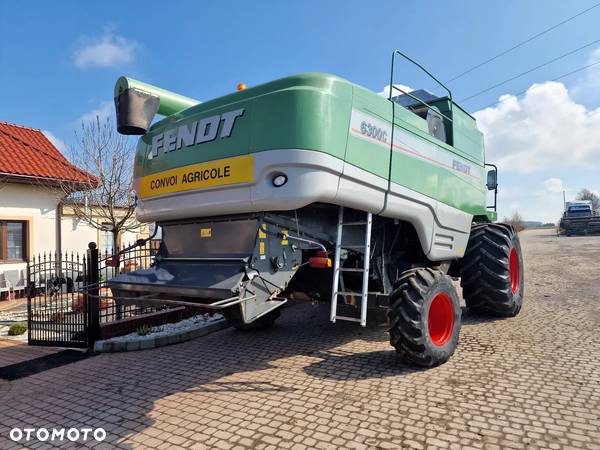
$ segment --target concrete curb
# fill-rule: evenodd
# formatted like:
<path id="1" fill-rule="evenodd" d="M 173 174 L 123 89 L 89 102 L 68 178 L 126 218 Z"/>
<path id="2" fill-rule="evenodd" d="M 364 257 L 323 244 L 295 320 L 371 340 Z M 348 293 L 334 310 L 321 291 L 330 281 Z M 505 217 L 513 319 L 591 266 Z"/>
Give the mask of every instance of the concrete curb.
<path id="1" fill-rule="evenodd" d="M 169 335 L 164 335 L 146 339 L 134 339 L 127 341 L 114 341 L 104 340 L 95 342 L 94 351 L 100 353 L 121 352 L 143 350 L 155 348 L 180 343 L 206 335 L 229 327 L 226 320 L 222 319 L 211 323 L 202 327 L 190 330 L 185 330 Z"/>

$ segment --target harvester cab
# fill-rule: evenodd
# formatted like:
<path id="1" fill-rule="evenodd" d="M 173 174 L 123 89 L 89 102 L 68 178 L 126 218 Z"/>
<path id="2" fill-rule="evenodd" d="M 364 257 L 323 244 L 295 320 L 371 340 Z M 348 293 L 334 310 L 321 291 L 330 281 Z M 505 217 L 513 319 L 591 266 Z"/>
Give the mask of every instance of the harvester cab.
<path id="1" fill-rule="evenodd" d="M 517 234 L 511 226 L 495 223 L 496 210 L 486 207 L 486 192 L 497 188 L 495 168 L 487 175 L 482 136 L 473 117 L 453 101 L 451 92 L 421 65 L 397 51 L 393 52 L 389 94 L 387 98 L 334 75 L 318 73 L 298 74 L 241 90 L 203 103 L 129 78 L 119 78 L 114 91 L 119 133 L 140 135 L 135 157 L 134 182 L 138 198 L 137 217 L 141 222 L 156 222 L 162 228 L 162 242 L 152 267 L 116 276 L 108 282 L 118 302 L 199 305 L 222 312 L 234 327 L 246 330 L 269 326 L 278 318 L 283 304 L 293 297 L 331 302 L 330 321 L 351 320 L 366 326 L 368 308 L 387 308 L 391 344 L 409 360 L 428 367 L 448 360 L 457 345 L 462 311 L 451 277 L 461 278 L 465 300 L 471 311 L 509 317 L 519 312 L 523 291 L 522 258 Z M 438 98 L 426 91 L 397 92 L 393 66 L 399 56 L 415 64 L 448 92 Z"/>

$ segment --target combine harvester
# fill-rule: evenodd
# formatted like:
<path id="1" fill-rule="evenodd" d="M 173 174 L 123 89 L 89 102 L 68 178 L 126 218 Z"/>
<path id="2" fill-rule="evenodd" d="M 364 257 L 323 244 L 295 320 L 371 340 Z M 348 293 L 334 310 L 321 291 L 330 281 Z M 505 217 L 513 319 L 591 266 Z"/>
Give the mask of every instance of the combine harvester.
<path id="1" fill-rule="evenodd" d="M 461 326 L 461 306 L 451 277 L 460 277 L 466 304 L 472 312 L 496 316 L 514 317 L 521 309 L 524 283 L 521 250 L 517 233 L 510 225 L 495 223 L 496 211 L 486 208 L 486 189 L 497 191 L 495 167 L 486 174 L 483 140 L 473 117 L 454 102 L 450 90 L 441 98 L 422 90 L 405 93 L 394 87 L 388 98 L 330 74 L 308 73 L 283 78 L 203 103 L 123 76 L 116 82 L 115 97 L 118 129 L 120 133 L 141 135 L 134 160 L 138 220 L 160 224 L 163 239 L 153 267 L 118 276 L 108 281 L 114 295 L 122 302 L 205 306 L 222 312 L 233 326 L 244 331 L 273 325 L 288 298 L 310 298 L 331 302 L 330 321 L 353 321 L 365 327 L 368 308 L 387 309 L 391 345 L 408 360 L 425 367 L 444 363 L 455 351 Z M 392 59 L 392 87 L 395 61 L 403 56 L 439 83 L 428 71 L 396 50 Z M 166 117 L 150 126 L 156 113 Z"/>
<path id="2" fill-rule="evenodd" d="M 588 200 L 581 200 L 579 201 L 566 202 L 565 206 L 565 210 L 559 224 L 559 228 L 566 236 L 596 234 L 600 234 L 600 216 L 592 208 L 592 202 Z"/>

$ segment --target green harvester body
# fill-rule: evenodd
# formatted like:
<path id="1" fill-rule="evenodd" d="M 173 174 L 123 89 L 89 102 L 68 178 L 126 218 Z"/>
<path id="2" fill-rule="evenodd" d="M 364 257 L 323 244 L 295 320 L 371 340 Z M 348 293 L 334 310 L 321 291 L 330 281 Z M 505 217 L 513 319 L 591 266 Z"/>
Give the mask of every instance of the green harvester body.
<path id="1" fill-rule="evenodd" d="M 460 274 L 460 261 L 468 256 L 472 225 L 495 222 L 496 212 L 486 206 L 487 190 L 496 190 L 496 170 L 487 171 L 482 136 L 473 117 L 453 101 L 450 91 L 440 98 L 426 91 L 399 92 L 386 97 L 339 77 L 323 73 L 302 73 L 258 85 L 202 102 L 122 76 L 114 87 L 118 130 L 124 134 L 138 134 L 134 174 L 138 220 L 157 223 L 162 229 L 161 246 L 150 267 L 116 276 L 108 282 L 118 302 L 199 305 L 221 311 L 236 328 L 263 327 L 275 321 L 282 304 L 298 295 L 331 302 L 331 320 L 350 320 L 366 325 L 367 306 L 387 306 L 397 278 L 413 269 L 434 270 L 436 281 Z M 345 317 L 336 310 L 340 297 L 347 306 L 358 306 L 360 317 Z M 165 116 L 153 123 L 156 114 Z"/>

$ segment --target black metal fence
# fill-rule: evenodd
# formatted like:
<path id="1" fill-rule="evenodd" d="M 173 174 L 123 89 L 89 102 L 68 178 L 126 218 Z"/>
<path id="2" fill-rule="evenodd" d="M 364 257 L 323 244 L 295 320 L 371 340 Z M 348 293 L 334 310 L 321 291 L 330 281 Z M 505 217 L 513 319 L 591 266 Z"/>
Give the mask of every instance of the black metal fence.
<path id="1" fill-rule="evenodd" d="M 46 254 L 40 255 L 28 264 L 27 271 L 28 323 L 28 339 L 30 344 L 81 347 L 86 347 L 88 343 L 87 331 L 89 322 L 85 308 L 85 297 L 81 292 L 86 283 L 88 268 L 86 255 L 81 255 L 77 253 L 63 254 Z"/>
<path id="2" fill-rule="evenodd" d="M 149 268 L 153 263 L 158 250 L 158 243 L 150 240 L 145 246 L 131 246 L 125 247 L 120 251 L 118 256 L 114 257 L 107 253 L 103 254 L 99 253 L 98 280 L 91 280 L 90 284 L 97 282 L 99 287 L 98 293 L 99 309 L 99 323 L 104 323 L 150 313 L 162 308 L 128 304 L 123 304 L 113 298 L 109 288 L 107 286 L 108 280 L 116 275 L 133 271 L 139 269 Z"/>
<path id="3" fill-rule="evenodd" d="M 158 249 L 158 242 L 148 241 L 144 245 L 132 246 L 124 246 L 115 256 L 101 253 L 95 243 L 90 243 L 85 254 L 74 253 L 64 254 L 43 254 L 28 263 L 27 273 L 28 319 L 29 344 L 77 347 L 91 347 L 100 336 L 101 327 L 112 322 L 140 316 L 167 308 L 168 307 L 124 304 L 115 299 L 107 285 L 107 281 L 115 275 L 149 267 L 153 262 Z"/>

